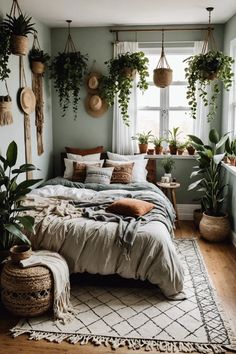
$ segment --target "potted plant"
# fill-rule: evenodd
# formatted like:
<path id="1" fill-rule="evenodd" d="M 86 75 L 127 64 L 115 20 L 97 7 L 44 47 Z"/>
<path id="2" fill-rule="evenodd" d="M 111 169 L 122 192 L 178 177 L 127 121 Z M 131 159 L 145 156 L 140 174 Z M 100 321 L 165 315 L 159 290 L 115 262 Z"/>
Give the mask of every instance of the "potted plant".
<path id="1" fill-rule="evenodd" d="M 207 116 L 208 120 L 209 121 L 214 118 L 217 110 L 217 101 L 221 86 L 221 82 L 223 83 L 223 87 L 227 90 L 231 87 L 233 75 L 232 68 L 232 64 L 234 61 L 232 57 L 225 55 L 220 51 L 211 50 L 204 54 L 203 53 L 189 57 L 185 60 L 188 65 L 185 69 L 185 75 L 188 82 L 187 89 L 187 96 L 188 102 L 191 108 L 191 115 L 196 120 L 197 100 L 196 94 L 198 90 L 200 96 L 202 99 L 205 106 L 209 106 L 209 112 Z M 212 91 L 208 97 L 208 88 L 210 84 Z"/>
<path id="2" fill-rule="evenodd" d="M 50 60 L 50 58 L 49 54 L 44 52 L 44 51 L 37 48 L 32 48 L 29 53 L 29 60 L 32 72 L 35 74 L 43 74 L 45 71 L 45 67 L 46 63 Z"/>
<path id="3" fill-rule="evenodd" d="M 228 138 L 225 143 L 225 149 L 228 160 L 229 158 L 230 163 L 232 166 L 236 166 L 236 139 L 231 140 L 231 142 L 229 138 Z"/>
<path id="4" fill-rule="evenodd" d="M 121 110 L 122 117 L 125 125 L 129 126 L 129 121 L 128 108 L 132 86 L 133 86 L 133 79 L 136 73 L 140 74 L 139 75 L 139 80 L 136 86 L 143 91 L 148 88 L 148 84 L 146 80 L 148 76 L 148 60 L 143 52 L 139 52 L 131 53 L 127 52 L 127 53 L 118 55 L 118 57 L 105 62 L 108 67 L 108 77 L 103 79 L 101 83 L 101 89 L 102 95 L 105 99 L 108 105 L 111 106 L 114 104 L 114 99 L 116 94 L 118 94 L 118 103 Z"/>
<path id="5" fill-rule="evenodd" d="M 154 144 L 155 150 L 155 154 L 161 154 L 163 150 L 163 148 L 162 143 L 166 140 L 162 137 L 152 137 L 154 138 L 150 141 Z"/>
<path id="6" fill-rule="evenodd" d="M 59 102 L 63 112 L 62 116 L 64 117 L 70 103 L 71 97 L 72 94 L 72 100 L 73 110 L 75 119 L 77 115 L 79 96 L 80 91 L 86 71 L 88 58 L 87 55 L 83 55 L 81 52 L 77 51 L 78 52 L 67 52 L 59 53 L 53 60 L 49 67 L 50 71 L 50 78 L 54 80 L 54 86 L 59 96 Z"/>
<path id="7" fill-rule="evenodd" d="M 149 132 L 138 133 L 134 136 L 132 136 L 132 140 L 138 140 L 139 147 L 140 153 L 146 153 L 148 148 L 148 143 L 152 141 L 151 140 L 150 138 L 152 137 L 151 131 L 147 131 Z"/>
<path id="8" fill-rule="evenodd" d="M 175 163 L 174 159 L 170 156 L 166 157 L 161 161 L 161 164 L 165 172 L 164 177 L 168 177 L 170 180 L 172 176 L 171 173 L 174 168 L 175 164 Z"/>
<path id="9" fill-rule="evenodd" d="M 19 55 L 26 55 L 28 51 L 28 39 L 27 35 L 35 32 L 34 25 L 31 21 L 32 18 L 26 15 L 21 14 L 17 17 L 13 15 L 13 16 L 7 14 L 7 19 L 4 20 L 3 25 L 5 29 L 10 35 L 10 47 L 12 54 Z"/>
<path id="10" fill-rule="evenodd" d="M 184 151 L 186 147 L 186 142 L 177 142 L 177 149 L 178 155 L 183 155 Z"/>
<path id="11" fill-rule="evenodd" d="M 34 218 L 28 215 L 22 214 L 27 210 L 32 209 L 22 205 L 22 200 L 27 193 L 31 191 L 30 187 L 42 180 L 39 179 L 25 180 L 17 184 L 17 180 L 18 176 L 29 171 L 33 171 L 37 168 L 31 164 L 24 164 L 17 168 L 15 166 L 17 159 L 17 145 L 13 140 L 7 148 L 6 157 L 0 156 L 1 165 L 0 166 L 0 258 L 5 256 L 13 245 L 21 243 L 26 244 L 30 244 L 30 242 L 25 234 L 25 231 L 33 231 L 34 222 Z"/>
<path id="12" fill-rule="evenodd" d="M 202 237 L 210 241 L 222 241 L 228 237 L 230 230 L 230 223 L 227 214 L 223 212 L 222 207 L 223 207 L 224 195 L 223 196 L 225 185 L 221 173 L 221 163 L 226 153 L 217 154 L 218 151 L 223 145 L 227 139 L 227 134 L 226 134 L 220 138 L 218 132 L 214 129 L 212 129 L 209 134 L 209 140 L 212 144 L 212 146 L 206 145 L 197 136 L 189 135 L 190 138 L 197 151 L 198 155 L 196 159 L 198 163 L 197 169 L 191 174 L 191 178 L 200 176 L 200 179 L 192 183 L 188 188 L 189 191 L 195 189 L 202 193 L 201 199 L 201 203 L 203 207 L 203 215 L 199 226 Z"/>
<path id="13" fill-rule="evenodd" d="M 187 150 L 189 155 L 194 155 L 195 153 L 195 149 L 191 143 L 190 139 L 188 142 L 187 140 L 186 147 Z"/>
<path id="14" fill-rule="evenodd" d="M 169 130 L 169 137 L 168 141 L 169 145 L 169 148 L 171 155 L 176 155 L 177 153 L 177 149 L 178 141 L 177 139 L 181 132 L 179 131 L 179 127 L 174 127 L 172 131 Z"/>

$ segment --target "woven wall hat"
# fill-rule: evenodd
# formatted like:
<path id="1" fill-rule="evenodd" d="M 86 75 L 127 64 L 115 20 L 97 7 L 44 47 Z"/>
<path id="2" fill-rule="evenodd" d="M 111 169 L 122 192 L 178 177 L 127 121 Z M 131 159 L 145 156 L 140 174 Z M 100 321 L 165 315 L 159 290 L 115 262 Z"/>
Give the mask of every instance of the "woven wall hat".
<path id="1" fill-rule="evenodd" d="M 21 89 L 20 94 L 20 105 L 23 112 L 29 115 L 30 114 L 35 111 L 36 101 L 35 96 L 31 88 L 27 87 L 25 87 Z"/>
<path id="2" fill-rule="evenodd" d="M 86 83 L 88 92 L 94 94 L 98 92 L 99 86 L 99 79 L 101 78 L 101 74 L 97 72 L 92 72 L 88 75 Z"/>
<path id="3" fill-rule="evenodd" d="M 103 99 L 98 95 L 94 95 L 88 94 L 88 95 L 85 100 L 85 108 L 88 114 L 95 118 L 98 117 L 102 116 L 108 109 L 108 106 L 104 99 Z"/>

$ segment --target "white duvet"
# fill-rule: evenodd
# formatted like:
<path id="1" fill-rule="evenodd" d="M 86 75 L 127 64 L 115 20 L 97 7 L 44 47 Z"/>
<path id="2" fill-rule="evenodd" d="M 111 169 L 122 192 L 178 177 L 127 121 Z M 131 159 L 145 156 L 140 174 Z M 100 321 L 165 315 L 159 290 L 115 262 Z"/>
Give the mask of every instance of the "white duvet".
<path id="1" fill-rule="evenodd" d="M 37 210 L 32 213 L 36 216 L 36 234 L 30 236 L 34 249 L 46 249 L 60 253 L 66 259 L 71 273 L 80 273 L 87 272 L 93 274 L 99 273 L 103 275 L 112 274 L 118 274 L 125 278 L 145 280 L 157 285 L 166 296 L 175 299 L 184 299 L 183 288 L 184 273 L 180 258 L 177 254 L 169 232 L 164 224 L 159 221 L 152 221 L 140 226 L 134 243 L 131 250 L 130 261 L 124 255 L 124 249 L 116 243 L 117 222 L 103 222 L 85 218 L 81 216 L 81 210 L 73 206 L 69 201 L 92 201 L 110 194 L 122 197 L 128 193 L 124 190 L 115 190 L 95 191 L 91 189 L 66 187 L 61 185 L 49 185 L 32 191 L 28 196 L 28 203 L 37 205 Z M 137 192 L 130 192 L 134 198 Z"/>

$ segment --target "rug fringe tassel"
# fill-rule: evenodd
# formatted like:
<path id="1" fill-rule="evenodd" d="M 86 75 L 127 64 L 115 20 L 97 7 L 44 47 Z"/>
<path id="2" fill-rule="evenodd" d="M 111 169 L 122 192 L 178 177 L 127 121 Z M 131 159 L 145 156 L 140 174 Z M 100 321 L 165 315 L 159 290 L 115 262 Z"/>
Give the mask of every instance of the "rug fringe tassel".
<path id="1" fill-rule="evenodd" d="M 127 346 L 128 349 L 136 350 L 143 349 L 146 351 L 152 351 L 154 350 L 165 353 L 177 353 L 175 352 L 189 353 L 196 352 L 205 354 L 208 353 L 213 353 L 217 354 L 226 353 L 227 351 L 231 351 L 236 352 L 236 346 L 223 346 L 225 345 L 185 342 L 152 340 L 136 339 L 132 339 L 116 337 L 112 337 L 88 335 L 74 335 L 62 333 L 56 333 L 39 331 L 25 330 L 16 327 L 11 329 L 12 337 L 17 337 L 20 335 L 28 333 L 30 340 L 38 340 L 45 339 L 52 342 L 60 343 L 65 340 L 72 344 L 80 343 L 80 345 L 84 345 L 91 343 L 97 346 L 104 345 L 114 350 L 120 347 Z"/>

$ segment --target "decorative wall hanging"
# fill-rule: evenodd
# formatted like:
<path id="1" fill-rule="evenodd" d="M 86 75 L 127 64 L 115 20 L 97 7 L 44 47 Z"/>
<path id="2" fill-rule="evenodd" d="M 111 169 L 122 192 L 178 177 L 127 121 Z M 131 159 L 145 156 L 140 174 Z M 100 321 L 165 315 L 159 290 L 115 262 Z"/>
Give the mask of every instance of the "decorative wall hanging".
<path id="1" fill-rule="evenodd" d="M 30 115 L 35 109 L 36 101 L 35 96 L 31 88 L 27 86 L 24 68 L 23 61 L 23 57 L 20 57 L 20 87 L 18 94 L 18 102 L 21 110 L 23 111 L 24 115 L 24 129 L 25 151 L 25 159 L 27 164 L 32 164 L 32 159 L 31 138 L 31 132 Z M 26 174 L 26 178 L 28 179 L 32 179 L 33 177 L 33 172 L 31 171 L 27 171 Z"/>
<path id="2" fill-rule="evenodd" d="M 232 57 L 225 55 L 217 49 L 216 43 L 213 34 L 213 29 L 211 26 L 211 13 L 214 8 L 212 6 L 205 9 L 209 12 L 209 24 L 201 54 L 189 57 L 185 60 L 188 66 L 185 70 L 186 74 L 186 79 L 188 80 L 187 95 L 188 102 L 191 108 L 191 114 L 192 118 L 196 119 L 197 103 L 196 93 L 198 92 L 205 106 L 209 106 L 208 121 L 213 120 L 217 112 L 217 100 L 221 87 L 220 80 L 223 84 L 223 86 L 227 91 L 231 88 L 233 78 L 232 65 L 234 61 Z M 211 87 L 211 92 L 208 96 L 208 88 Z"/>
<path id="3" fill-rule="evenodd" d="M 13 123 L 12 108 L 12 101 L 10 96 L 9 93 L 6 81 L 5 82 L 5 88 L 6 86 L 7 95 L 5 96 L 0 96 L 0 126 L 8 125 Z"/>
<path id="4" fill-rule="evenodd" d="M 108 105 L 105 100 L 102 96 L 101 91 L 101 83 L 103 79 L 103 75 L 100 73 L 95 71 L 91 71 L 87 77 L 86 82 L 86 86 L 88 93 L 86 98 L 85 99 L 85 108 L 88 114 L 93 117 L 96 118 L 101 117 L 108 109 Z"/>
<path id="5" fill-rule="evenodd" d="M 36 33 L 34 33 L 34 37 L 33 46 L 29 53 L 29 57 L 30 65 L 32 72 L 32 89 L 34 93 L 36 99 L 35 120 L 36 129 L 37 135 L 37 147 L 38 155 L 42 155 L 44 151 L 43 144 L 43 126 L 44 122 L 43 103 L 44 105 L 43 96 L 43 76 L 45 69 L 46 62 L 50 59 L 49 55 L 41 50 L 38 39 Z"/>
<path id="6" fill-rule="evenodd" d="M 10 35 L 10 45 L 11 53 L 17 55 L 26 55 L 28 51 L 28 39 L 27 34 L 34 33 L 35 29 L 34 28 L 34 24 L 30 22 L 32 18 L 28 16 L 23 14 L 20 8 L 17 0 L 13 0 L 12 6 L 10 11 L 10 15 L 6 15 L 7 19 L 4 20 L 3 25 L 5 29 Z"/>
<path id="7" fill-rule="evenodd" d="M 164 30 L 162 30 L 162 45 L 161 56 L 157 65 L 156 69 L 154 69 L 153 74 L 153 79 L 154 83 L 157 87 L 164 88 L 170 85 L 172 81 L 172 76 L 173 72 L 169 65 L 165 55 L 164 48 Z"/>
<path id="8" fill-rule="evenodd" d="M 54 86 L 59 96 L 59 103 L 62 110 L 62 116 L 64 117 L 67 110 L 69 106 L 71 99 L 75 120 L 77 116 L 79 96 L 80 90 L 83 83 L 84 78 L 87 66 L 87 62 L 88 58 L 87 55 L 82 55 L 80 51 L 77 51 L 74 43 L 71 36 L 70 29 L 71 20 L 67 20 L 68 26 L 68 35 L 64 51 L 63 53 L 59 53 L 53 60 L 49 68 L 51 72 L 51 77 L 54 81 Z"/>
<path id="9" fill-rule="evenodd" d="M 148 60 L 143 52 L 128 53 L 117 55 L 119 56 L 104 63 L 108 65 L 108 77 L 103 77 L 101 84 L 101 89 L 102 95 L 110 107 L 114 104 L 115 95 L 118 94 L 118 100 L 124 124 L 129 126 L 128 104 L 129 104 L 131 89 L 133 85 L 134 76 L 135 76 L 137 71 L 139 75 L 139 80 L 136 86 L 143 91 L 144 91 L 148 88 L 148 84 L 146 80 L 148 76 L 148 65 L 147 67 Z"/>

